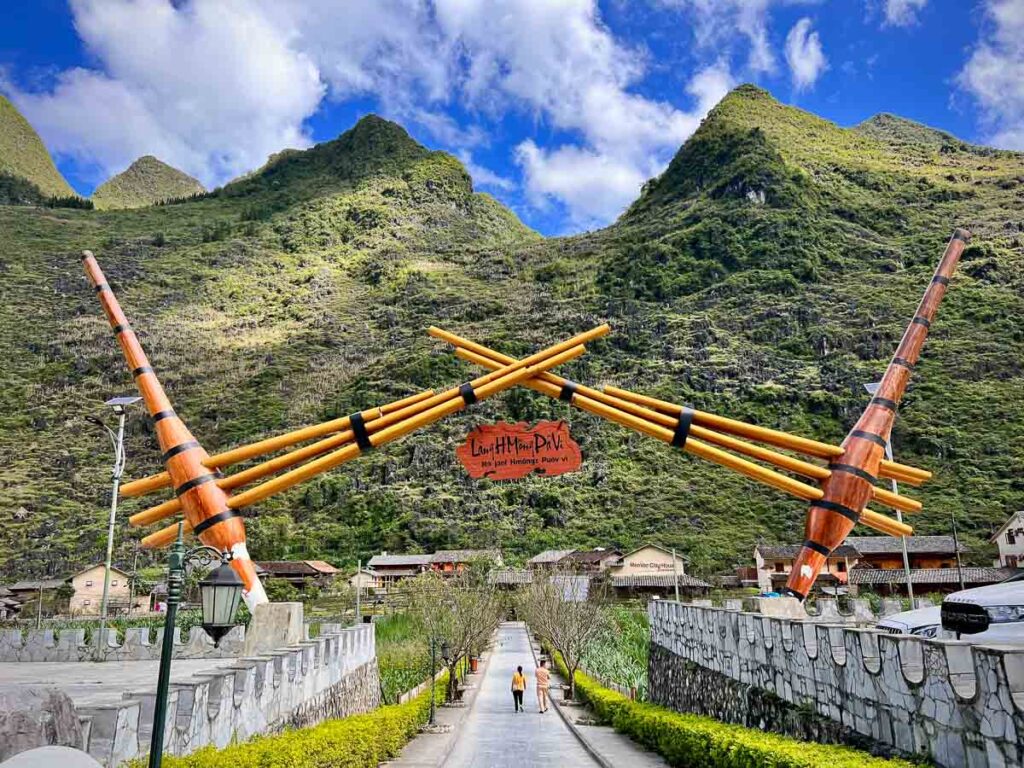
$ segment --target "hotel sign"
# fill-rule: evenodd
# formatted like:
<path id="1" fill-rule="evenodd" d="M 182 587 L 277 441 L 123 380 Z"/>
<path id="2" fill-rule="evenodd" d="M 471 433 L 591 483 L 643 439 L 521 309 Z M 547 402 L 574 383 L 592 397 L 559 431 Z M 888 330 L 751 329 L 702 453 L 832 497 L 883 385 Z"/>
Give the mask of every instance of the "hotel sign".
<path id="1" fill-rule="evenodd" d="M 570 435 L 568 425 L 563 421 L 543 421 L 530 428 L 525 422 L 514 424 L 501 422 L 491 425 L 483 425 L 470 432 L 465 443 L 456 449 L 456 455 L 472 477 L 499 480 L 518 479 L 533 473 L 550 477 L 579 469 L 582 458 L 580 448 Z"/>

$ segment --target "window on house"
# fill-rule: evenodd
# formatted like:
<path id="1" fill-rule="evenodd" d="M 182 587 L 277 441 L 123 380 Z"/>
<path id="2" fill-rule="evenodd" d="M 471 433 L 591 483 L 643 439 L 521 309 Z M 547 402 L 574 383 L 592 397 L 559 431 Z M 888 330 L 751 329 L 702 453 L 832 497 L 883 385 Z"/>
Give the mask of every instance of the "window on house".
<path id="1" fill-rule="evenodd" d="M 1016 543 L 1016 539 L 1015 535 L 1013 531 L 1007 531 L 1006 541 L 1008 545 L 1013 545 Z"/>
<path id="2" fill-rule="evenodd" d="M 118 584 L 118 580 L 112 580 L 110 585 L 116 587 Z"/>
<path id="3" fill-rule="evenodd" d="M 93 586 L 93 582 L 92 580 L 87 580 L 85 583 L 86 588 L 87 587 L 89 587 Z"/>
<path id="4" fill-rule="evenodd" d="M 845 561 L 841 561 L 836 563 L 836 570 L 841 573 L 846 572 L 846 565 Z"/>
<path id="5" fill-rule="evenodd" d="M 83 605 L 87 606 L 91 605 L 91 600 L 85 599 Z"/>
<path id="6" fill-rule="evenodd" d="M 782 562 L 776 562 L 775 565 L 775 572 L 780 573 L 784 572 L 784 563 Z"/>

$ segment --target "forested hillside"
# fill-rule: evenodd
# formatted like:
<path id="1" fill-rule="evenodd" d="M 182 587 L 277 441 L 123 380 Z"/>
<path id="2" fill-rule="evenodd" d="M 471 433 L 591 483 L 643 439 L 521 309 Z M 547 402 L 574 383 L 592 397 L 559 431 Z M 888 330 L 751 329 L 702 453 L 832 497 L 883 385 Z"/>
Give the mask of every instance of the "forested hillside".
<path id="1" fill-rule="evenodd" d="M 935 471 L 934 481 L 910 492 L 926 503 L 915 523 L 921 533 L 945 531 L 954 510 L 970 545 L 981 548 L 993 526 L 1024 504 L 1024 244 L 1024 156 L 967 145 L 950 136 L 885 114 L 847 130 L 781 103 L 746 85 L 729 94 L 615 226 L 586 235 L 543 240 L 491 197 L 473 192 L 469 177 L 454 157 L 422 148 L 395 124 L 370 116 L 339 138 L 305 152 L 282 152 L 256 173 L 193 201 L 122 211 L 79 211 L 0 206 L 0 329 L 0 541 L 0 569 L 8 575 L 58 570 L 99 558 L 105 530 L 110 451 L 105 435 L 83 420 L 113 394 L 132 391 L 132 383 L 79 262 L 81 248 L 94 250 L 181 415 L 210 452 L 472 377 L 476 371 L 424 333 L 433 323 L 517 356 L 607 320 L 614 332 L 562 372 L 588 384 L 614 384 L 822 440 L 839 441 L 867 402 L 862 384 L 879 378 L 955 225 L 975 233 L 932 331 L 894 430 L 897 459 Z M 255 558 L 312 557 L 350 564 L 372 552 L 501 545 L 514 558 L 549 546 L 632 545 L 649 540 L 684 550 L 698 575 L 749 562 L 755 540 L 802 540 L 804 505 L 728 472 L 519 388 L 249 510 L 250 549 Z M 584 454 L 580 473 L 503 483 L 470 480 L 455 458 L 455 448 L 479 422 L 567 418 Z M 157 470 L 160 455 L 141 411 L 129 424 L 129 477 Z M 124 533 L 117 552 L 127 560 L 135 533 Z M 125 516 L 163 497 L 125 502 Z"/>

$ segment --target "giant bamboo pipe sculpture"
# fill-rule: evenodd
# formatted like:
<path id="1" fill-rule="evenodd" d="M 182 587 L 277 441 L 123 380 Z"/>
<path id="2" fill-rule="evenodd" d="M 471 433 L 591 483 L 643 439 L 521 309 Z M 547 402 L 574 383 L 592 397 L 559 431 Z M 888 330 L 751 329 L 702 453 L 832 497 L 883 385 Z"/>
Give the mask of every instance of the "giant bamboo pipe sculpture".
<path id="1" fill-rule="evenodd" d="M 822 483 L 823 497 L 811 503 L 805 524 L 805 541 L 796 559 L 785 589 L 787 593 L 801 600 L 805 598 L 832 551 L 841 544 L 861 517 L 866 504 L 871 497 L 873 484 L 877 478 L 898 405 L 905 391 L 911 372 L 919 357 L 931 324 L 970 235 L 966 230 L 957 229 L 948 244 L 932 279 L 871 401 L 842 444 L 844 453 L 830 461 L 831 476 Z"/>
<path id="2" fill-rule="evenodd" d="M 208 455 L 175 412 L 126 317 L 92 253 L 86 250 L 83 254 L 85 269 L 121 347 L 129 369 L 152 419 L 166 469 L 192 529 L 203 543 L 232 554 L 231 565 L 243 581 L 243 598 L 250 609 L 268 601 L 246 548 L 244 521 L 227 504 L 227 494 L 213 482 L 217 476 L 204 465 Z"/>
<path id="3" fill-rule="evenodd" d="M 684 440 L 679 441 L 680 419 L 657 412 L 550 373 L 544 373 L 524 383 L 528 388 L 567 402 L 583 410 L 644 434 L 674 445 L 682 441 L 683 449 L 803 499 L 820 498 L 823 493 L 819 490 L 692 440 L 698 438 L 820 481 L 830 476 L 831 472 L 826 468 L 747 443 L 691 423 Z M 495 369 L 514 360 L 510 357 L 441 329 L 430 328 L 431 335 L 455 345 L 457 356 L 486 368 Z M 911 527 L 866 509 L 862 522 L 869 527 L 891 535 L 910 535 Z M 886 491 L 887 496 L 897 500 L 892 505 L 910 511 L 920 510 L 920 503 Z M 877 500 L 887 503 L 891 500 L 879 496 Z"/>

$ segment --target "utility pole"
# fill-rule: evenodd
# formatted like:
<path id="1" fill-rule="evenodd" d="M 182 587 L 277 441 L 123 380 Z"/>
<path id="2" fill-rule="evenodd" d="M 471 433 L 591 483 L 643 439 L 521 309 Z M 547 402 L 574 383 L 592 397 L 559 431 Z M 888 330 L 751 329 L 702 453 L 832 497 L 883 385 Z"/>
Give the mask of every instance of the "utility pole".
<path id="1" fill-rule="evenodd" d="M 960 590 L 966 589 L 963 575 L 963 571 L 961 559 L 955 515 L 955 511 L 951 511 L 951 516 L 952 530 L 958 574 L 958 578 Z"/>
<path id="2" fill-rule="evenodd" d="M 675 548 L 672 549 L 674 583 L 675 593 L 675 598 L 676 602 L 680 602 L 679 582 L 678 565 Z"/>
<path id="3" fill-rule="evenodd" d="M 911 609 L 914 609 L 914 598 L 906 535 L 900 537 L 901 544 L 907 591 Z M 885 456 L 890 461 L 894 461 L 891 440 L 887 437 L 885 443 Z M 880 382 L 864 384 L 865 388 L 870 395 L 874 396 L 878 389 Z M 894 477 L 891 481 L 892 490 L 894 494 L 898 494 L 898 484 Z M 902 512 L 898 509 L 896 509 L 896 517 L 898 522 L 903 523 Z"/>
<path id="4" fill-rule="evenodd" d="M 129 596 L 128 611 L 129 617 L 132 613 L 134 608 L 134 596 L 137 578 L 138 543 L 136 541 L 133 558 L 132 575 L 129 584 Z"/>
<path id="5" fill-rule="evenodd" d="M 361 580 L 362 572 L 361 559 L 357 561 L 356 588 L 356 623 L 357 625 L 362 623 L 361 607 Z"/>

